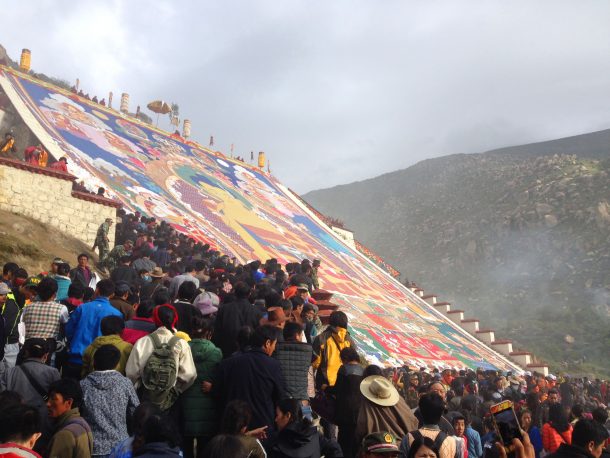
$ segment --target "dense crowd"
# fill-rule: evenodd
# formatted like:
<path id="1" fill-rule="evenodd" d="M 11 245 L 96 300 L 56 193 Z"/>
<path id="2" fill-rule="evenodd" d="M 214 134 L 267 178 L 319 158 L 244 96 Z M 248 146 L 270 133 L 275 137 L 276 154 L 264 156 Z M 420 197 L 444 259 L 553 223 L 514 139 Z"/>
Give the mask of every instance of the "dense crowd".
<path id="1" fill-rule="evenodd" d="M 348 315 L 338 310 L 322 314 L 315 299 L 323 269 L 320 259 L 282 265 L 273 259 L 244 264 L 178 232 L 167 224 L 145 216 L 120 212 L 116 226 L 110 218 L 100 225 L 93 248 L 98 249 L 100 276 L 89 264 L 89 254 L 78 254 L 74 268 L 63 259 L 53 258 L 48 272 L 29 273 L 15 263 L 4 264 L 0 292 L 2 307 L 0 385 L 0 456 L 89 457 L 331 457 L 488 458 L 512 456 L 519 458 L 562 457 L 600 457 L 607 444 L 609 383 L 598 379 L 482 370 L 461 370 L 406 367 L 386 368 L 366 364 L 349 333 Z M 509 437 L 489 410 L 503 400 L 511 400 L 520 426 L 518 434 Z M 116 245 L 110 250 L 111 230 L 115 233 Z"/>

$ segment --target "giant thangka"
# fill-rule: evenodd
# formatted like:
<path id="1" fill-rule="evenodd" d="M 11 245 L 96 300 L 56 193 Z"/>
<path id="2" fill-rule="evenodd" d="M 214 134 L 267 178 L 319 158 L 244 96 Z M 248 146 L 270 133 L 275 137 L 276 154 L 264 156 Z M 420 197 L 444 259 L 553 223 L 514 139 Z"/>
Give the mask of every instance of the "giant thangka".
<path id="1" fill-rule="evenodd" d="M 23 119 L 55 158 L 68 155 L 70 171 L 92 187 L 105 186 L 110 196 L 121 201 L 127 209 L 166 220 L 178 230 L 207 243 L 243 262 L 253 259 L 275 258 L 282 263 L 318 258 L 323 261 L 320 276 L 321 287 L 335 293 L 333 299 L 350 318 L 350 330 L 360 349 L 371 362 L 389 365 L 518 369 L 511 363 L 428 306 L 362 255 L 344 244 L 273 177 L 260 170 L 201 147 L 194 143 L 187 143 L 115 111 L 5 68 L 0 68 L 0 85 Z"/>

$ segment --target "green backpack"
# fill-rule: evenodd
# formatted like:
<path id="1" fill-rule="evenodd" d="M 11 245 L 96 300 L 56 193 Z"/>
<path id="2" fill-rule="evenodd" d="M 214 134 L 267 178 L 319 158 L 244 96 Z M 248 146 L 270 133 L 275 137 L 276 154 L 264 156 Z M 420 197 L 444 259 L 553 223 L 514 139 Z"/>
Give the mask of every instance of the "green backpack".
<path id="1" fill-rule="evenodd" d="M 162 343 L 157 335 L 153 333 L 149 335 L 153 343 L 154 348 L 144 368 L 142 376 L 143 397 L 163 410 L 167 410 L 171 407 L 178 397 L 178 393 L 175 386 L 177 380 L 178 368 L 174 353 L 174 347 L 181 338 L 174 336 L 166 343 Z"/>

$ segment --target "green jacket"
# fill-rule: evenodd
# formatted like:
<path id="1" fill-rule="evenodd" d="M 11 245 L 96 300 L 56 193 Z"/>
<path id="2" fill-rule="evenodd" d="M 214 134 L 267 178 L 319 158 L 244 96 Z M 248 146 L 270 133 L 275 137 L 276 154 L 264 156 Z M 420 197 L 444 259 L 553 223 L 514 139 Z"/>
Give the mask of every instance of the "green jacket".
<path id="1" fill-rule="evenodd" d="M 111 271 L 115 269 L 119 264 L 120 259 L 125 256 L 130 255 L 130 254 L 124 247 L 124 245 L 116 245 L 108 254 L 105 261 L 105 266 Z"/>
<path id="2" fill-rule="evenodd" d="M 203 393 L 201 388 L 202 382 L 212 380 L 215 371 L 222 358 L 222 352 L 210 341 L 202 339 L 193 339 L 189 343 L 197 372 L 197 378 L 193 385 L 181 395 L 181 399 L 184 437 L 212 437 L 217 431 L 220 414 L 210 393 Z"/>
<path id="3" fill-rule="evenodd" d="M 80 416 L 78 408 L 74 408 L 57 418 L 55 424 L 55 432 L 49 444 L 47 452 L 45 456 L 49 458 L 90 458 L 93 450 L 93 438 L 91 430 L 86 421 Z"/>
<path id="4" fill-rule="evenodd" d="M 110 226 L 108 222 L 104 222 L 99 226 L 96 234 L 95 245 L 99 247 L 108 247 L 109 243 L 108 233 L 109 235 Z"/>

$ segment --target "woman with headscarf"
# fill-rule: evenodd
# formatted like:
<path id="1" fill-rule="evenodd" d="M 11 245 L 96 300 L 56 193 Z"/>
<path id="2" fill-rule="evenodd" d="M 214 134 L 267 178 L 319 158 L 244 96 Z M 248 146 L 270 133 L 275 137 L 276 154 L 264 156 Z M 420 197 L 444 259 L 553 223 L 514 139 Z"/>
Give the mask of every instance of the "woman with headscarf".
<path id="1" fill-rule="evenodd" d="M 558 449 L 561 444 L 565 443 L 571 445 L 572 427 L 564 410 L 560 403 L 556 403 L 549 406 L 549 421 L 542 426 L 542 439 L 544 450 L 549 453 L 553 453 Z"/>
<path id="2" fill-rule="evenodd" d="M 126 365 L 126 375 L 132 381 L 144 400 L 149 400 L 157 405 L 163 410 L 167 410 L 172 406 L 179 395 L 192 385 L 196 378 L 197 374 L 190 347 L 185 339 L 180 335 L 185 333 L 176 332 L 175 327 L 178 318 L 175 308 L 167 303 L 156 307 L 153 311 L 153 321 L 158 328 L 149 335 L 138 340 L 135 344 Z M 166 375 L 173 376 L 173 386 L 163 386 L 163 377 L 156 377 L 162 370 Z M 163 356 L 169 351 L 173 356 L 173 360 L 169 360 Z M 153 390 L 152 385 L 157 385 Z"/>

